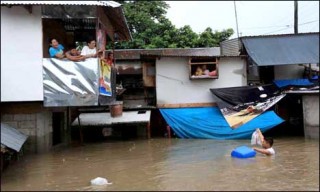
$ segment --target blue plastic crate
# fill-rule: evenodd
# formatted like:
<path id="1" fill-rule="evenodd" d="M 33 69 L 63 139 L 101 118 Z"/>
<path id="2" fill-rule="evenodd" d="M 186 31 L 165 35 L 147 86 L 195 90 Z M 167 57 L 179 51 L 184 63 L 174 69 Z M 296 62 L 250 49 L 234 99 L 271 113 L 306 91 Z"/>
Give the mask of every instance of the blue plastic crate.
<path id="1" fill-rule="evenodd" d="M 252 149 L 252 148 L 245 146 L 240 146 L 236 148 L 231 152 L 231 156 L 233 157 L 240 158 L 248 158 L 255 157 L 256 153 L 257 152 Z"/>

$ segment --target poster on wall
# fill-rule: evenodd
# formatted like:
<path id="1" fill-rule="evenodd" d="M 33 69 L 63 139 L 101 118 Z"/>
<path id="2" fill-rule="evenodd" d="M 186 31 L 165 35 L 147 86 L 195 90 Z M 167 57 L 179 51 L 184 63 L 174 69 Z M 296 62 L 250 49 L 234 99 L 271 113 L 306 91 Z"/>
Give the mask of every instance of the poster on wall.
<path id="1" fill-rule="evenodd" d="M 106 59 L 99 59 L 99 69 L 100 73 L 99 84 L 99 91 L 100 95 L 108 96 L 112 96 L 112 92 L 111 77 L 112 73 L 111 72 L 111 66 L 107 61 Z"/>
<path id="2" fill-rule="evenodd" d="M 268 86 L 259 86 L 255 87 L 251 86 L 243 87 L 230 88 L 210 89 L 212 93 L 216 96 L 215 99 L 218 106 L 221 112 L 231 128 L 237 128 L 242 125 L 248 122 L 254 118 L 258 116 L 273 106 L 282 99 L 286 95 L 281 93 L 273 86 Z"/>
<path id="3" fill-rule="evenodd" d="M 101 53 L 103 53 L 100 59 L 99 60 L 99 94 L 105 96 L 112 96 L 111 73 L 111 65 L 109 65 L 109 62 L 105 59 L 104 50 L 105 52 L 106 42 L 106 31 L 103 29 L 99 29 L 96 31 L 97 41 L 97 49 L 104 51 Z"/>

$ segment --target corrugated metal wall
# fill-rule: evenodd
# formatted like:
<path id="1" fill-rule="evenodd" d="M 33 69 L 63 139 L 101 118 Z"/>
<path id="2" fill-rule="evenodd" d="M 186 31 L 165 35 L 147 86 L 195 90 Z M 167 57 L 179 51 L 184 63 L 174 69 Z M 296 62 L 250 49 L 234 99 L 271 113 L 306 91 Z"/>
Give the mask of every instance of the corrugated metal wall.
<path id="1" fill-rule="evenodd" d="M 220 43 L 221 56 L 239 56 L 240 54 L 239 49 L 240 51 L 240 44 L 241 46 L 239 39 L 237 38 L 233 39 L 232 39 L 224 41 Z"/>

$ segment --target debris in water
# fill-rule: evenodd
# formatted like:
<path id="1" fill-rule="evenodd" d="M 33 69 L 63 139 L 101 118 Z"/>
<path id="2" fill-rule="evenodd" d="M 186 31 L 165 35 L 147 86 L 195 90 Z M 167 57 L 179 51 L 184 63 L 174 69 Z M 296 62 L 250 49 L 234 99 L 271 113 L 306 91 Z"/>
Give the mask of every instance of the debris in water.
<path id="1" fill-rule="evenodd" d="M 96 178 L 91 180 L 91 185 L 104 185 L 111 184 L 113 183 L 108 183 L 108 180 L 104 178 L 100 177 L 98 177 Z"/>

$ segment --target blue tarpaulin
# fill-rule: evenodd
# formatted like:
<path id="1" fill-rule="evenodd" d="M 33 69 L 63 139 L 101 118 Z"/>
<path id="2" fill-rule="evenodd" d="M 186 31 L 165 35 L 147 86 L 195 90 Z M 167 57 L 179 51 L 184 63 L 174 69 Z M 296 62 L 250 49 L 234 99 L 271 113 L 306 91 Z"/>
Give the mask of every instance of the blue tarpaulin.
<path id="1" fill-rule="evenodd" d="M 251 138 L 253 132 L 258 128 L 263 132 L 264 132 L 278 125 L 284 121 L 272 111 L 267 111 L 260 115 L 243 125 L 233 130 L 228 124 L 218 107 L 203 107 L 201 108 L 190 108 L 168 109 L 159 109 L 162 115 L 168 124 L 173 130 L 178 137 L 183 138 L 215 139 L 247 139 Z"/>
<path id="2" fill-rule="evenodd" d="M 288 86 L 309 86 L 314 84 L 307 79 L 285 79 L 283 80 L 274 80 L 274 83 L 277 87 L 282 88 Z"/>

